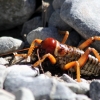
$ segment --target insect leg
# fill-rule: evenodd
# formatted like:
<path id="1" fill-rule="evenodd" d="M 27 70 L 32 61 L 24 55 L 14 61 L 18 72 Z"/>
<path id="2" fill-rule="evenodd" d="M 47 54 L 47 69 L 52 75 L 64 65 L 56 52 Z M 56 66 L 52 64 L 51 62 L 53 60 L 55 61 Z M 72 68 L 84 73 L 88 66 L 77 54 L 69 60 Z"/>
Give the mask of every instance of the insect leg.
<path id="1" fill-rule="evenodd" d="M 55 58 L 52 54 L 48 53 L 49 54 L 45 54 L 42 58 L 43 59 L 38 60 L 37 62 L 33 64 L 33 67 L 36 67 L 41 63 L 47 58 L 49 58 L 49 59 L 53 65 L 54 64 L 56 63 L 56 59 Z"/>
<path id="2" fill-rule="evenodd" d="M 35 39 L 31 44 L 30 48 L 29 48 L 27 56 L 30 56 L 31 55 L 33 50 L 34 50 L 35 46 L 35 43 L 39 44 L 43 41 L 40 39 Z"/>
<path id="3" fill-rule="evenodd" d="M 67 31 L 62 31 L 58 30 L 58 31 L 60 34 L 64 34 L 64 36 L 61 43 L 63 44 L 67 41 L 69 34 L 69 32 Z"/>
<path id="4" fill-rule="evenodd" d="M 78 82 L 81 81 L 80 78 L 80 68 L 78 67 L 83 67 L 87 60 L 88 60 L 88 57 L 90 53 L 91 52 L 95 53 L 94 54 L 97 58 L 100 63 L 100 56 L 98 52 L 93 48 L 91 48 L 89 47 L 85 52 L 83 55 L 82 54 L 78 61 L 73 61 L 67 64 L 62 68 L 65 70 L 66 70 L 72 67 L 76 66 L 77 74 L 77 80 Z M 79 65 L 78 66 L 78 64 L 79 64 Z M 78 68 L 78 69 L 77 70 L 77 68 Z"/>
<path id="5" fill-rule="evenodd" d="M 27 57 L 27 54 L 19 54 L 16 52 L 14 52 L 13 55 L 15 56 L 19 56 L 25 58 Z"/>
<path id="6" fill-rule="evenodd" d="M 69 34 L 69 32 L 67 30 L 66 32 L 63 39 L 61 43 L 63 44 L 67 41 Z"/>
<path id="7" fill-rule="evenodd" d="M 74 66 L 76 67 L 76 72 L 77 70 L 76 74 L 77 72 L 77 77 L 76 75 L 77 79 L 77 82 L 81 82 L 80 75 L 80 66 L 78 61 L 73 61 L 69 63 L 64 66 L 63 69 L 64 70 L 68 69 Z"/>
<path id="8" fill-rule="evenodd" d="M 100 36 L 93 36 L 95 37 L 91 37 L 81 44 L 78 48 L 83 49 L 84 49 L 94 42 L 96 40 L 100 40 Z"/>
<path id="9" fill-rule="evenodd" d="M 15 54 L 13 55 L 18 56 L 26 58 L 32 54 L 32 52 L 36 46 L 35 47 L 35 43 L 39 44 L 43 41 L 40 39 L 35 39 L 31 44 L 31 45 L 28 51 L 28 54 Z"/>

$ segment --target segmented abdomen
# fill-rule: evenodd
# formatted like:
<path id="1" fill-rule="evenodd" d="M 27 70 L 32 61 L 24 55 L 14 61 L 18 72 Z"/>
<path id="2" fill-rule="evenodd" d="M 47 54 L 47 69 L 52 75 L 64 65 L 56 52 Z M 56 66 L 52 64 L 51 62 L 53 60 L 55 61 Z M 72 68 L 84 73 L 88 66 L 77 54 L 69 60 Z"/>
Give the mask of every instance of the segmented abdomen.
<path id="1" fill-rule="evenodd" d="M 87 61 L 83 67 L 81 67 L 81 74 L 86 75 L 90 75 L 88 76 L 92 75 L 97 76 L 100 74 L 100 62 L 99 64 L 98 59 L 91 55 L 89 55 L 89 57 Z M 76 61 L 80 58 L 83 53 L 84 55 L 84 51 L 81 50 L 77 48 L 73 47 L 69 47 L 71 51 L 69 51 L 66 55 L 62 57 L 61 56 L 57 57 L 59 56 L 56 57 L 57 60 L 57 64 L 58 62 L 62 69 L 64 66 L 64 65 L 72 61 Z M 75 69 L 73 68 L 69 69 L 72 71 L 75 71 Z"/>

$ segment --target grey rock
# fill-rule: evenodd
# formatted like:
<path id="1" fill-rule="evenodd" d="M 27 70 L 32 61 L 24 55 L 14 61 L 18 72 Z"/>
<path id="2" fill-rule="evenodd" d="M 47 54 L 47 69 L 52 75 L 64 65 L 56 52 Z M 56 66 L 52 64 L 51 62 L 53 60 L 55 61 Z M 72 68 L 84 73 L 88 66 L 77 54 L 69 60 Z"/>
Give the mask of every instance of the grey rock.
<path id="1" fill-rule="evenodd" d="M 76 100 L 93 100 L 89 98 L 85 95 L 77 95 Z"/>
<path id="2" fill-rule="evenodd" d="M 70 75 L 64 74 L 61 76 L 61 80 L 62 79 L 67 82 L 70 83 L 76 83 L 74 84 L 78 83 L 69 76 Z"/>
<path id="3" fill-rule="evenodd" d="M 68 40 L 67 44 L 70 45 L 77 47 L 80 41 L 81 41 L 81 37 L 75 30 L 71 30 L 73 31 L 69 32 L 69 36 L 67 42 Z"/>
<path id="4" fill-rule="evenodd" d="M 28 89 L 26 88 L 21 88 L 19 89 L 13 93 L 15 95 L 16 99 L 17 100 L 35 100 L 35 99 L 32 92 Z"/>
<path id="5" fill-rule="evenodd" d="M 25 40 L 27 35 L 27 34 L 33 30 L 39 27 L 42 27 L 42 21 L 41 17 L 34 17 L 34 18 L 24 23 L 21 34 L 22 35 Z"/>
<path id="6" fill-rule="evenodd" d="M 0 37 L 0 54 L 10 52 L 16 50 L 21 49 L 24 45 L 23 41 L 15 38 L 3 36 L 4 37 Z"/>
<path id="7" fill-rule="evenodd" d="M 48 76 L 44 74 L 40 74 L 37 78 L 39 79 L 37 80 L 42 79 L 49 79 L 49 77 Z"/>
<path id="8" fill-rule="evenodd" d="M 65 85 L 70 88 L 74 93 L 77 93 L 77 94 L 85 94 L 88 91 L 84 92 L 82 89 L 80 89 L 80 86 L 78 84 L 75 84 L 75 83 L 67 83 Z M 81 91 L 80 91 L 81 90 Z"/>
<path id="9" fill-rule="evenodd" d="M 0 100 L 15 100 L 15 96 L 12 94 L 2 89 L 0 89 Z"/>
<path id="10" fill-rule="evenodd" d="M 71 27 L 68 25 L 61 19 L 60 14 L 60 10 L 57 10 L 53 12 L 49 20 L 48 25 L 50 27 L 54 26 L 55 27 L 61 30 L 66 31 L 66 30 L 69 31 L 71 30 Z"/>
<path id="11" fill-rule="evenodd" d="M 79 88 L 78 93 L 83 94 L 85 94 L 89 92 L 90 88 L 90 84 L 87 82 L 83 81 L 76 84 L 81 88 Z"/>
<path id="12" fill-rule="evenodd" d="M 25 78 L 26 77 L 32 78 L 38 75 L 39 73 L 39 72 L 38 68 L 31 68 L 31 65 L 13 65 L 7 68 L 8 75 L 7 73 L 7 75 L 12 78 L 13 78 L 13 74 L 14 75 L 17 77 Z"/>
<path id="13" fill-rule="evenodd" d="M 87 1 L 87 0 L 82 1 L 84 0 L 65 0 L 65 1 L 61 7 L 60 14 L 61 17 L 63 21 L 64 21 L 78 32 L 80 35 L 86 39 L 92 36 L 100 36 L 100 30 L 99 25 L 100 27 L 99 21 L 100 23 L 99 15 L 100 17 L 100 11 L 97 9 L 100 9 L 100 1 L 98 0 L 94 1 L 96 0 L 89 1 L 91 0 Z M 96 42 L 95 44 L 96 50 L 97 48 L 100 52 L 100 42 Z"/>
<path id="14" fill-rule="evenodd" d="M 12 75 L 9 73 L 6 79 L 4 86 L 5 86 L 5 90 L 10 91 L 8 92 L 13 92 L 17 89 L 21 87 L 25 87 L 31 90 L 34 95 L 34 96 L 36 100 L 41 100 L 39 99 L 43 100 L 44 99 L 49 100 L 53 99 L 54 100 L 76 100 L 75 97 L 76 99 L 76 94 L 74 93 L 67 87 L 62 83 L 53 79 L 43 79 L 36 77 L 35 78 L 29 77 L 21 78 L 23 77 L 18 77 L 18 74 L 17 76 L 13 74 Z M 71 97 L 70 95 L 71 93 Z"/>
<path id="15" fill-rule="evenodd" d="M 37 38 L 44 40 L 45 38 L 50 37 L 56 38 L 56 39 L 61 41 L 61 35 L 59 35 L 56 28 L 52 27 L 42 28 L 44 27 L 40 27 L 36 29 L 31 31 L 27 36 L 27 41 L 31 44 L 32 41 Z"/>
<path id="16" fill-rule="evenodd" d="M 6 67 L 4 65 L 0 65 L 0 88 L 3 88 L 3 84 L 6 78 L 7 74 Z"/>
<path id="17" fill-rule="evenodd" d="M 10 63 L 5 59 L 1 57 L 0 58 L 0 65 L 5 65 Z"/>
<path id="18" fill-rule="evenodd" d="M 30 17 L 34 12 L 36 4 L 35 5 L 35 0 L 27 0 L 13 1 L 5 0 L 7 1 L 2 0 L 4 1 L 0 1 L 0 30 L 2 30 L 9 29 L 24 23 L 24 22 L 30 18 Z"/>
<path id="19" fill-rule="evenodd" d="M 100 80 L 95 80 L 91 82 L 90 87 L 90 98 L 93 100 L 99 100 L 100 98 Z"/>
<path id="20" fill-rule="evenodd" d="M 54 10 L 60 9 L 62 5 L 65 0 L 53 0 L 53 3 L 52 3 Z"/>
<path id="21" fill-rule="evenodd" d="M 61 42 L 64 36 L 64 35 L 58 33 L 57 29 L 53 27 L 48 27 L 46 28 L 40 27 L 30 32 L 27 36 L 27 40 L 30 45 L 34 39 L 38 38 L 44 40 L 46 38 L 50 37 L 54 38 L 59 41 Z M 80 40 L 79 34 L 78 36 L 77 33 L 73 32 L 72 31 L 72 35 L 71 32 L 68 39 L 66 42 L 67 44 L 72 45 L 73 45 L 73 46 L 78 44 Z M 73 42 L 76 41 L 75 43 Z M 73 40 L 73 38 L 74 38 L 74 39 Z"/>
<path id="22" fill-rule="evenodd" d="M 68 87 L 74 92 L 78 94 L 86 94 L 90 89 L 90 84 L 85 80 L 81 79 L 82 82 L 78 82 L 74 80 L 66 74 L 62 74 L 64 75 L 60 78 L 67 82 L 66 85 Z"/>

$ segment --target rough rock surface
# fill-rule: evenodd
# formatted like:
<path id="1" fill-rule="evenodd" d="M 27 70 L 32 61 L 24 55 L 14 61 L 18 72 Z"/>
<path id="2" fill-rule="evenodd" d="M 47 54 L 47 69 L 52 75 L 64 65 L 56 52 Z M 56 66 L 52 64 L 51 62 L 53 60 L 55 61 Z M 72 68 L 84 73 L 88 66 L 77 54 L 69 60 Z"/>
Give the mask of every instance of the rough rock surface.
<path id="1" fill-rule="evenodd" d="M 24 23 L 21 34 L 23 37 L 24 38 L 26 39 L 27 34 L 33 30 L 39 27 L 42 27 L 42 18 L 40 17 L 36 17 Z"/>
<path id="2" fill-rule="evenodd" d="M 23 23 L 29 18 L 30 18 L 30 17 L 34 12 L 36 4 L 35 5 L 35 0 L 19 0 L 21 1 L 13 0 L 1 0 L 0 3 L 0 30 L 3 30 L 12 28 Z"/>
<path id="3" fill-rule="evenodd" d="M 23 41 L 15 38 L 4 36 L 2 37 L 0 37 L 0 54 L 10 52 L 16 50 L 21 49 L 24 45 Z"/>
<path id="4" fill-rule="evenodd" d="M 58 30 L 54 27 L 50 27 L 42 28 L 44 27 L 40 27 L 36 29 L 31 31 L 27 36 L 27 40 L 29 44 L 30 43 L 31 44 L 34 39 L 38 38 L 44 40 L 46 38 L 50 37 L 54 38 L 60 42 L 61 42 L 64 36 L 64 34 L 62 34 L 58 33 Z M 67 41 L 66 42 L 67 44 L 75 46 L 78 45 L 78 44 L 80 40 L 80 36 L 76 33 L 78 32 L 72 31 L 69 35 L 69 37 Z"/>
<path id="5" fill-rule="evenodd" d="M 57 10 L 53 12 L 49 20 L 48 26 L 51 27 L 49 26 L 53 27 L 51 26 L 58 28 L 58 29 L 66 31 L 66 30 L 69 31 L 72 29 L 72 28 L 63 21 L 60 16 L 60 10 Z"/>
<path id="6" fill-rule="evenodd" d="M 90 87 L 90 96 L 92 100 L 99 100 L 100 98 L 100 80 L 95 80 L 91 82 Z"/>
<path id="7" fill-rule="evenodd" d="M 60 9 L 62 5 L 65 0 L 53 0 L 53 3 L 52 3 L 54 10 Z"/>
<path id="8" fill-rule="evenodd" d="M 99 19 L 100 15 L 100 0 L 91 0 L 93 1 L 89 0 L 88 1 L 86 0 L 65 0 L 65 1 L 61 7 L 60 14 L 61 17 L 63 21 L 64 21 L 73 28 L 83 37 L 86 39 L 92 36 L 96 36 L 96 35 L 100 36 L 100 17 Z M 100 52 L 100 42 L 96 42 L 95 46 L 97 50 L 98 49 Z"/>

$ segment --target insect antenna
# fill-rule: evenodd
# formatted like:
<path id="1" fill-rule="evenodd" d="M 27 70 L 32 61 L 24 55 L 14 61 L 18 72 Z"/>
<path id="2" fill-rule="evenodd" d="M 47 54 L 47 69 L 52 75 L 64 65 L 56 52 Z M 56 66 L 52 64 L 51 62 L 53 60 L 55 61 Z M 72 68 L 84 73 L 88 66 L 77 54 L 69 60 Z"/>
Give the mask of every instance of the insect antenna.
<path id="1" fill-rule="evenodd" d="M 41 61 L 39 65 L 42 72 L 44 75 L 44 71 L 41 63 Z M 37 54 L 39 62 L 40 61 L 39 50 L 38 48 L 37 50 Z"/>

